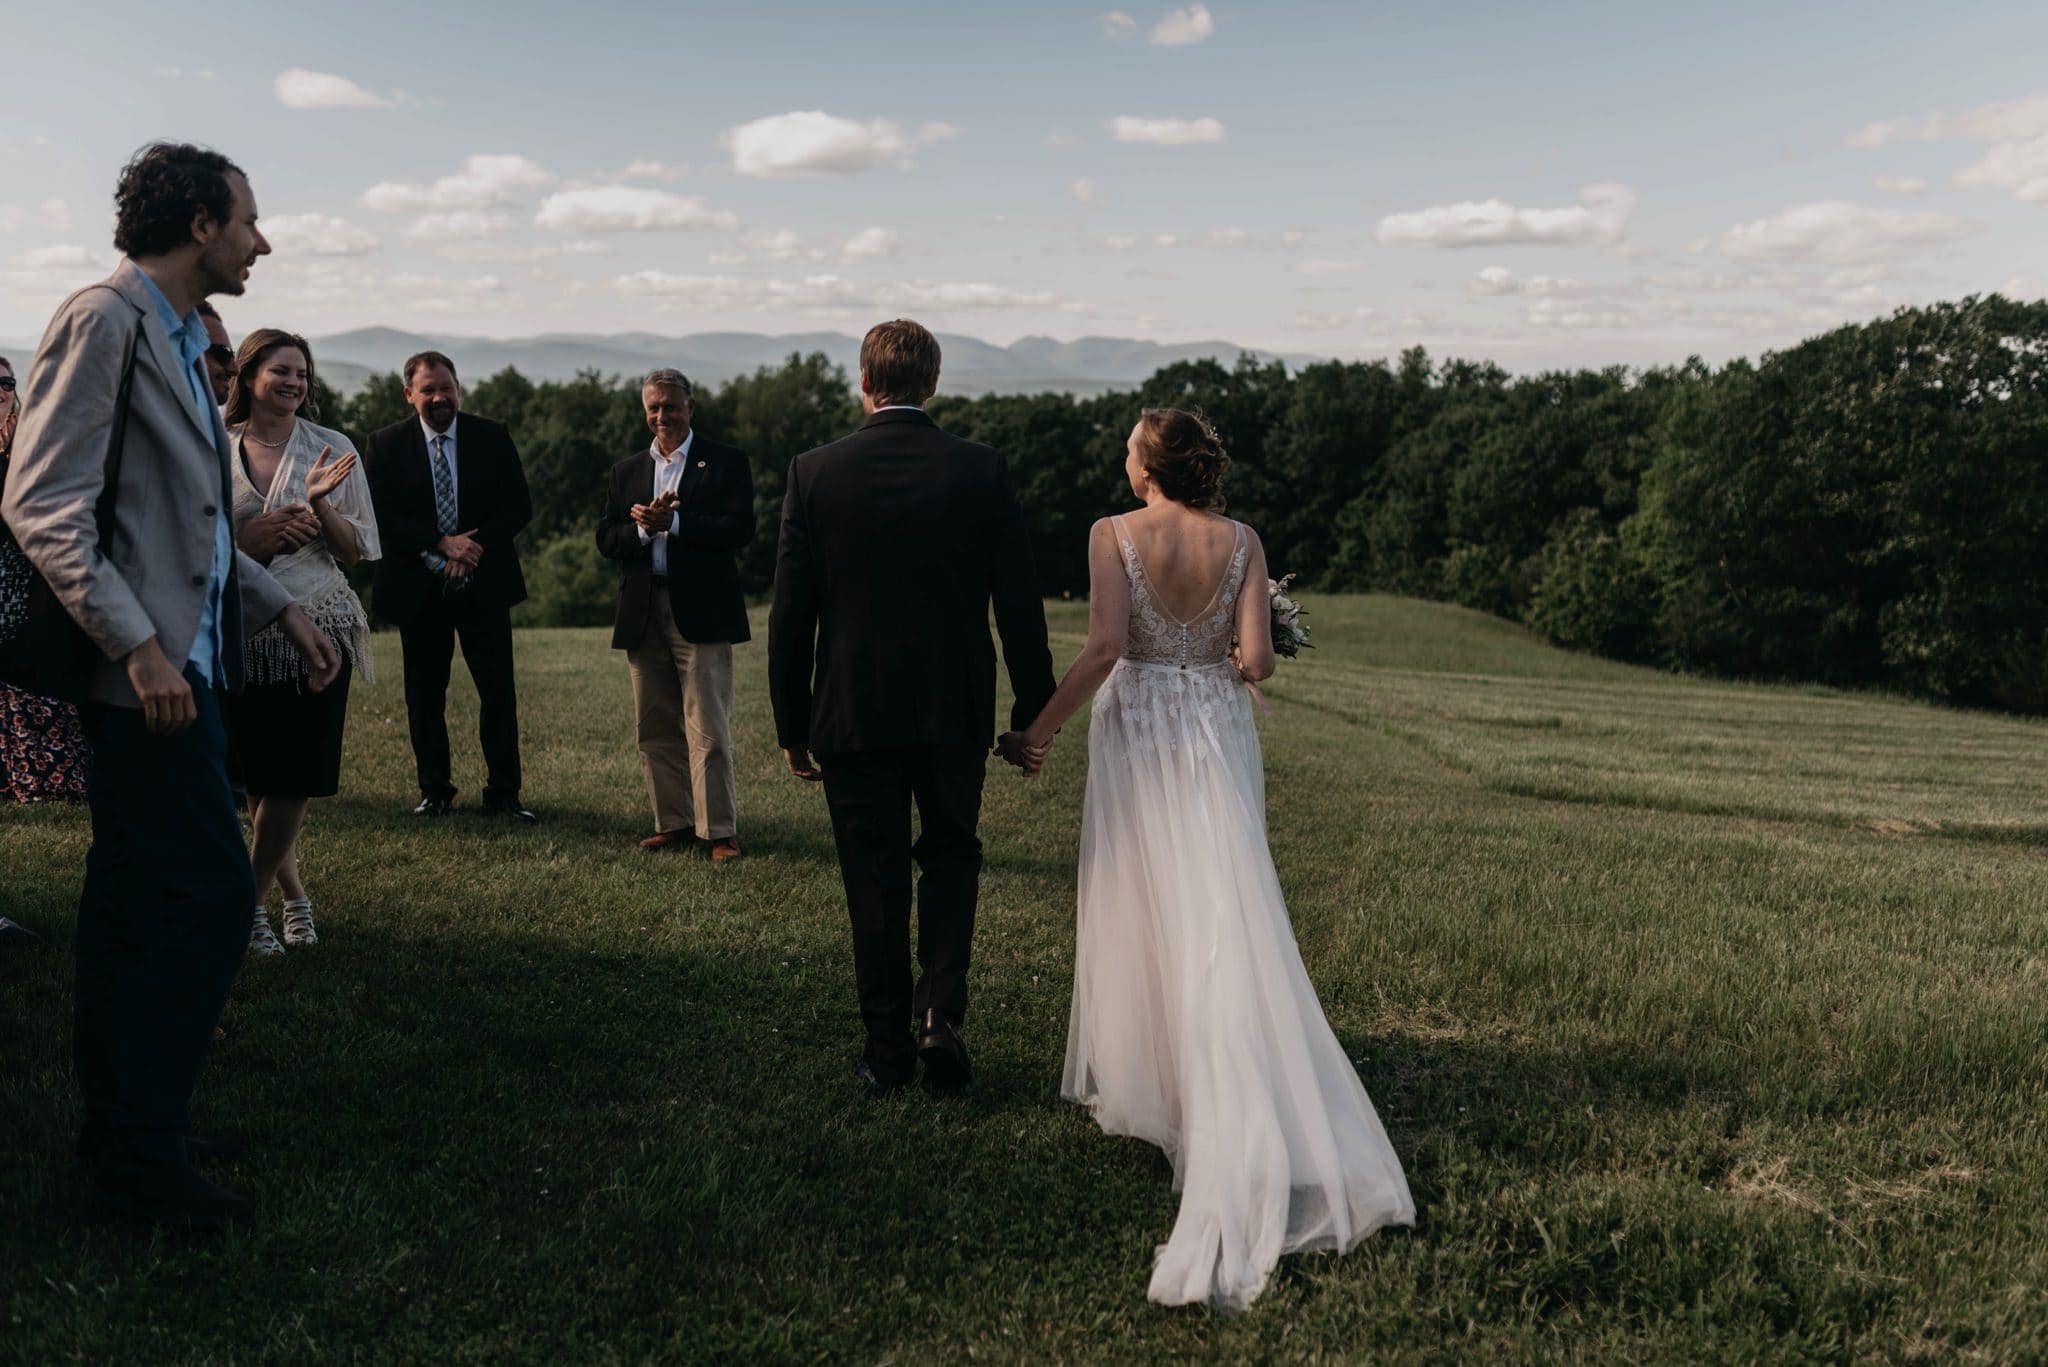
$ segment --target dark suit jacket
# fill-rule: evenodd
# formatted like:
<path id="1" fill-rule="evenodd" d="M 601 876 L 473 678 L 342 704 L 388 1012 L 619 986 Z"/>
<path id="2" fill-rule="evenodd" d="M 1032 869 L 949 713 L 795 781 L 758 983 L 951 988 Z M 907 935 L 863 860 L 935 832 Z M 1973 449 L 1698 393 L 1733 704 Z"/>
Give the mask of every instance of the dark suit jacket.
<path id="1" fill-rule="evenodd" d="M 756 534 L 751 468 L 743 452 L 692 432 L 686 466 L 678 485 L 677 529 L 667 538 L 667 605 L 683 638 L 695 644 L 746 642 L 751 636 L 735 555 Z M 651 544 L 643 545 L 629 510 L 652 499 L 656 466 L 650 451 L 644 448 L 613 466 L 605 509 L 596 533 L 600 552 L 621 566 L 612 647 L 631 650 L 642 642 L 655 601 Z"/>
<path id="2" fill-rule="evenodd" d="M 920 745 L 992 743 L 996 661 L 987 626 L 991 601 L 1014 693 L 1013 729 L 1030 724 L 1055 689 L 1044 617 L 1024 522 L 1004 457 L 995 449 L 948 435 L 919 410 L 899 409 L 874 414 L 852 435 L 799 456 L 789 470 L 769 631 L 771 691 L 780 745 L 825 754 Z"/>
<path id="3" fill-rule="evenodd" d="M 373 433 L 362 447 L 383 552 L 373 576 L 374 606 L 381 617 L 399 627 L 410 623 L 426 603 L 441 593 L 442 579 L 422 563 L 420 552 L 433 549 L 440 539 L 426 439 L 416 416 Z M 480 605 L 506 610 L 526 598 L 526 585 L 513 540 L 532 520 L 531 498 L 518 454 L 507 429 L 500 423 L 462 411 L 455 425 L 458 531 L 473 531 L 485 550 L 468 593 Z"/>

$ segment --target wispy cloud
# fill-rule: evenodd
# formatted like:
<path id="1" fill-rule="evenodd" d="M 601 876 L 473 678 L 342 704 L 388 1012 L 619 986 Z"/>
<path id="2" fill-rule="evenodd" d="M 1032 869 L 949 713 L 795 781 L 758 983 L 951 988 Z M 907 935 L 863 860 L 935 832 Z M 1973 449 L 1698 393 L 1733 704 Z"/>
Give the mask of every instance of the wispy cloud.
<path id="1" fill-rule="evenodd" d="M 1450 247 L 1517 245 L 1601 245 L 1621 240 L 1637 201 L 1637 194 L 1627 186 L 1603 182 L 1581 191 L 1579 206 L 1558 208 L 1522 208 L 1500 199 L 1461 202 L 1383 217 L 1375 236 L 1381 244 Z"/>
<path id="2" fill-rule="evenodd" d="M 1984 154 L 1955 173 L 1955 183 L 1966 188 L 2005 191 L 2024 203 L 2048 203 L 2048 91 L 1957 113 L 1939 112 L 1916 118 L 1898 118 L 1871 123 L 1847 137 L 1850 146 L 1877 148 L 1904 141 L 1964 140 L 1990 144 Z"/>
<path id="3" fill-rule="evenodd" d="M 460 171 L 429 183 L 383 182 L 373 186 L 361 197 L 365 208 L 389 212 L 422 212 L 439 210 L 492 208 L 509 204 L 519 195 L 553 184 L 555 177 L 543 167 L 523 156 L 508 154 L 483 154 L 468 156 Z"/>
<path id="4" fill-rule="evenodd" d="M 1161 46 L 1183 46 L 1201 42 L 1214 35 L 1216 23 L 1205 4 L 1195 3 L 1183 8 L 1169 11 L 1152 29 L 1149 40 L 1151 44 Z"/>
<path id="5" fill-rule="evenodd" d="M 853 174 L 884 163 L 906 164 L 914 153 L 959 132 L 950 123 L 929 122 L 912 131 L 887 118 L 862 121 L 833 115 L 819 110 L 800 110 L 766 117 L 726 130 L 721 141 L 731 155 L 733 169 L 741 175 L 764 179 Z"/>
<path id="6" fill-rule="evenodd" d="M 616 185 L 559 191 L 545 198 L 534 220 L 537 226 L 551 230 L 577 232 L 605 232 L 635 230 L 728 229 L 738 227 L 738 219 L 729 213 L 710 211 L 698 196 L 682 196 L 648 187 Z"/>
<path id="7" fill-rule="evenodd" d="M 267 239 L 280 252 L 318 256 L 359 256 L 374 250 L 379 244 L 374 233 L 338 217 L 314 213 L 269 216 L 262 219 L 262 229 Z"/>
<path id="8" fill-rule="evenodd" d="M 1982 230 L 1981 226 L 1947 213 L 1869 207 L 1842 201 L 1828 201 L 1794 207 L 1774 216 L 1736 225 L 1722 234 L 1719 245 L 1723 254 L 1733 259 L 1849 263 L 1903 257 L 1960 240 Z"/>
<path id="9" fill-rule="evenodd" d="M 1139 25 L 1135 18 L 1128 13 L 1118 10 L 1114 10 L 1099 16 L 1104 37 L 1114 40 L 1126 38 L 1137 32 Z"/>
<path id="10" fill-rule="evenodd" d="M 1224 124 L 1212 117 L 1197 118 L 1118 116 L 1108 121 L 1104 126 L 1114 140 L 1123 143 L 1162 146 L 1182 146 L 1223 143 L 1226 139 Z"/>
<path id="11" fill-rule="evenodd" d="M 287 108 L 304 110 L 367 109 L 387 109 L 402 103 L 405 98 L 402 92 L 382 93 L 370 90 L 343 76 L 300 68 L 290 68 L 278 74 L 273 83 L 273 90 L 278 101 Z"/>

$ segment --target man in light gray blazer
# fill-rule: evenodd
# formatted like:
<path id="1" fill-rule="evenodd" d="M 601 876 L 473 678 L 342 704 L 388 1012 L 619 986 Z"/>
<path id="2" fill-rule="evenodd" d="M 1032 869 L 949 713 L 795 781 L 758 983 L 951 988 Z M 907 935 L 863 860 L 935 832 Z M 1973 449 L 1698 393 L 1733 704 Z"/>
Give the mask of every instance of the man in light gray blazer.
<path id="1" fill-rule="evenodd" d="M 247 1201 L 195 1173 L 187 1159 L 220 1155 L 231 1143 L 190 1136 L 189 1097 L 247 941 L 254 905 L 253 875 L 229 792 L 220 694 L 241 687 L 243 638 L 275 619 L 309 660 L 310 688 L 323 689 L 339 671 L 335 648 L 261 566 L 232 547 L 229 446 L 201 361 L 209 340 L 197 304 L 209 293 L 240 294 L 255 259 L 268 252 L 246 177 L 224 156 L 195 147 L 157 143 L 142 149 L 124 170 L 116 194 L 115 245 L 128 257 L 107 281 L 76 293 L 57 310 L 31 368 L 0 512 L 30 560 L 102 654 L 82 716 L 92 753 L 92 837 L 77 923 L 75 1061 L 86 1114 L 79 1145 L 95 1203 L 107 1214 L 149 1222 L 215 1226 L 247 1214 Z M 107 480 L 113 419 L 131 340 L 135 357 L 110 540 L 101 542 L 94 509 Z"/>

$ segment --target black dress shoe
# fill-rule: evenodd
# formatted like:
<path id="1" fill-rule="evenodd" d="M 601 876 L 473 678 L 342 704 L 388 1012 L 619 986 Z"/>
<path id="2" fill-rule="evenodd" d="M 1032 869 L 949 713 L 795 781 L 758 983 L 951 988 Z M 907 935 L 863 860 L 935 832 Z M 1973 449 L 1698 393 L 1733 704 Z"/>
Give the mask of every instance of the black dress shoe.
<path id="1" fill-rule="evenodd" d="M 520 823 L 528 825 L 536 824 L 538 820 L 537 814 L 521 804 L 517 797 L 488 799 L 485 804 L 486 811 L 496 814 L 508 816 Z"/>
<path id="2" fill-rule="evenodd" d="M 872 1099 L 883 1099 L 901 1090 L 908 1083 L 908 1078 L 891 1077 L 880 1074 L 866 1059 L 855 1062 L 853 1073 L 862 1082 Z"/>
<path id="3" fill-rule="evenodd" d="M 450 815 L 453 810 L 453 802 L 451 798 L 429 795 L 423 797 L 413 811 L 413 816 L 440 817 Z"/>
<path id="4" fill-rule="evenodd" d="M 964 1090 L 971 1082 L 971 1071 L 966 1048 L 957 1030 L 938 1008 L 928 1010 L 920 1033 L 919 1056 L 923 1064 L 925 1084 L 936 1091 L 955 1092 Z"/>
<path id="5" fill-rule="evenodd" d="M 146 1225 L 216 1230 L 249 1218 L 254 1211 L 249 1199 L 207 1180 L 187 1166 L 147 1169 L 119 1168 L 94 1170 L 88 1179 L 88 1196 L 94 1210 L 104 1217 Z"/>
<path id="6" fill-rule="evenodd" d="M 27 945 L 34 943 L 39 937 L 26 927 L 5 917 L 0 917 L 0 944 Z"/>

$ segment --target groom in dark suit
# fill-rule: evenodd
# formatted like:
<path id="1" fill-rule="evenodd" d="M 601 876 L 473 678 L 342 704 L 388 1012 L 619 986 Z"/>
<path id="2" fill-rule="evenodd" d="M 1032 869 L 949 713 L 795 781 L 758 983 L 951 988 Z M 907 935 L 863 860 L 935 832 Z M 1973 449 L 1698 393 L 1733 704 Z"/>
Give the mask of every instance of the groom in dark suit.
<path id="1" fill-rule="evenodd" d="M 432 350 L 408 358 L 404 371 L 405 396 L 417 415 L 375 432 L 364 445 L 364 462 L 384 551 L 374 574 L 374 604 L 379 615 L 399 628 L 404 660 L 404 686 L 421 800 L 415 815 L 447 815 L 455 797 L 444 701 L 458 639 L 480 698 L 479 734 L 487 765 L 483 807 L 529 825 L 538 819 L 520 800 L 521 772 L 509 609 L 526 598 L 526 587 L 513 539 L 532 519 L 529 490 L 514 443 L 504 425 L 460 410 L 460 388 L 452 359 Z"/>
<path id="2" fill-rule="evenodd" d="M 869 330 L 858 360 L 866 422 L 854 434 L 796 457 L 788 473 L 769 635 L 771 693 L 780 746 L 795 776 L 824 783 L 852 924 L 857 993 L 868 1039 L 856 1071 L 878 1097 L 908 1083 L 920 1058 L 930 1087 L 957 1091 L 971 1079 L 961 1035 L 981 855 L 977 824 L 995 705 L 995 655 L 987 627 L 991 602 L 1014 694 L 1013 728 L 1027 726 L 1056 688 L 1023 516 L 1001 453 L 942 432 L 922 409 L 937 387 L 941 352 L 934 336 L 915 322 L 897 319 Z M 909 939 L 913 860 L 920 867 L 917 978 L 913 988 Z M 913 803 L 922 829 L 912 843 Z"/>

